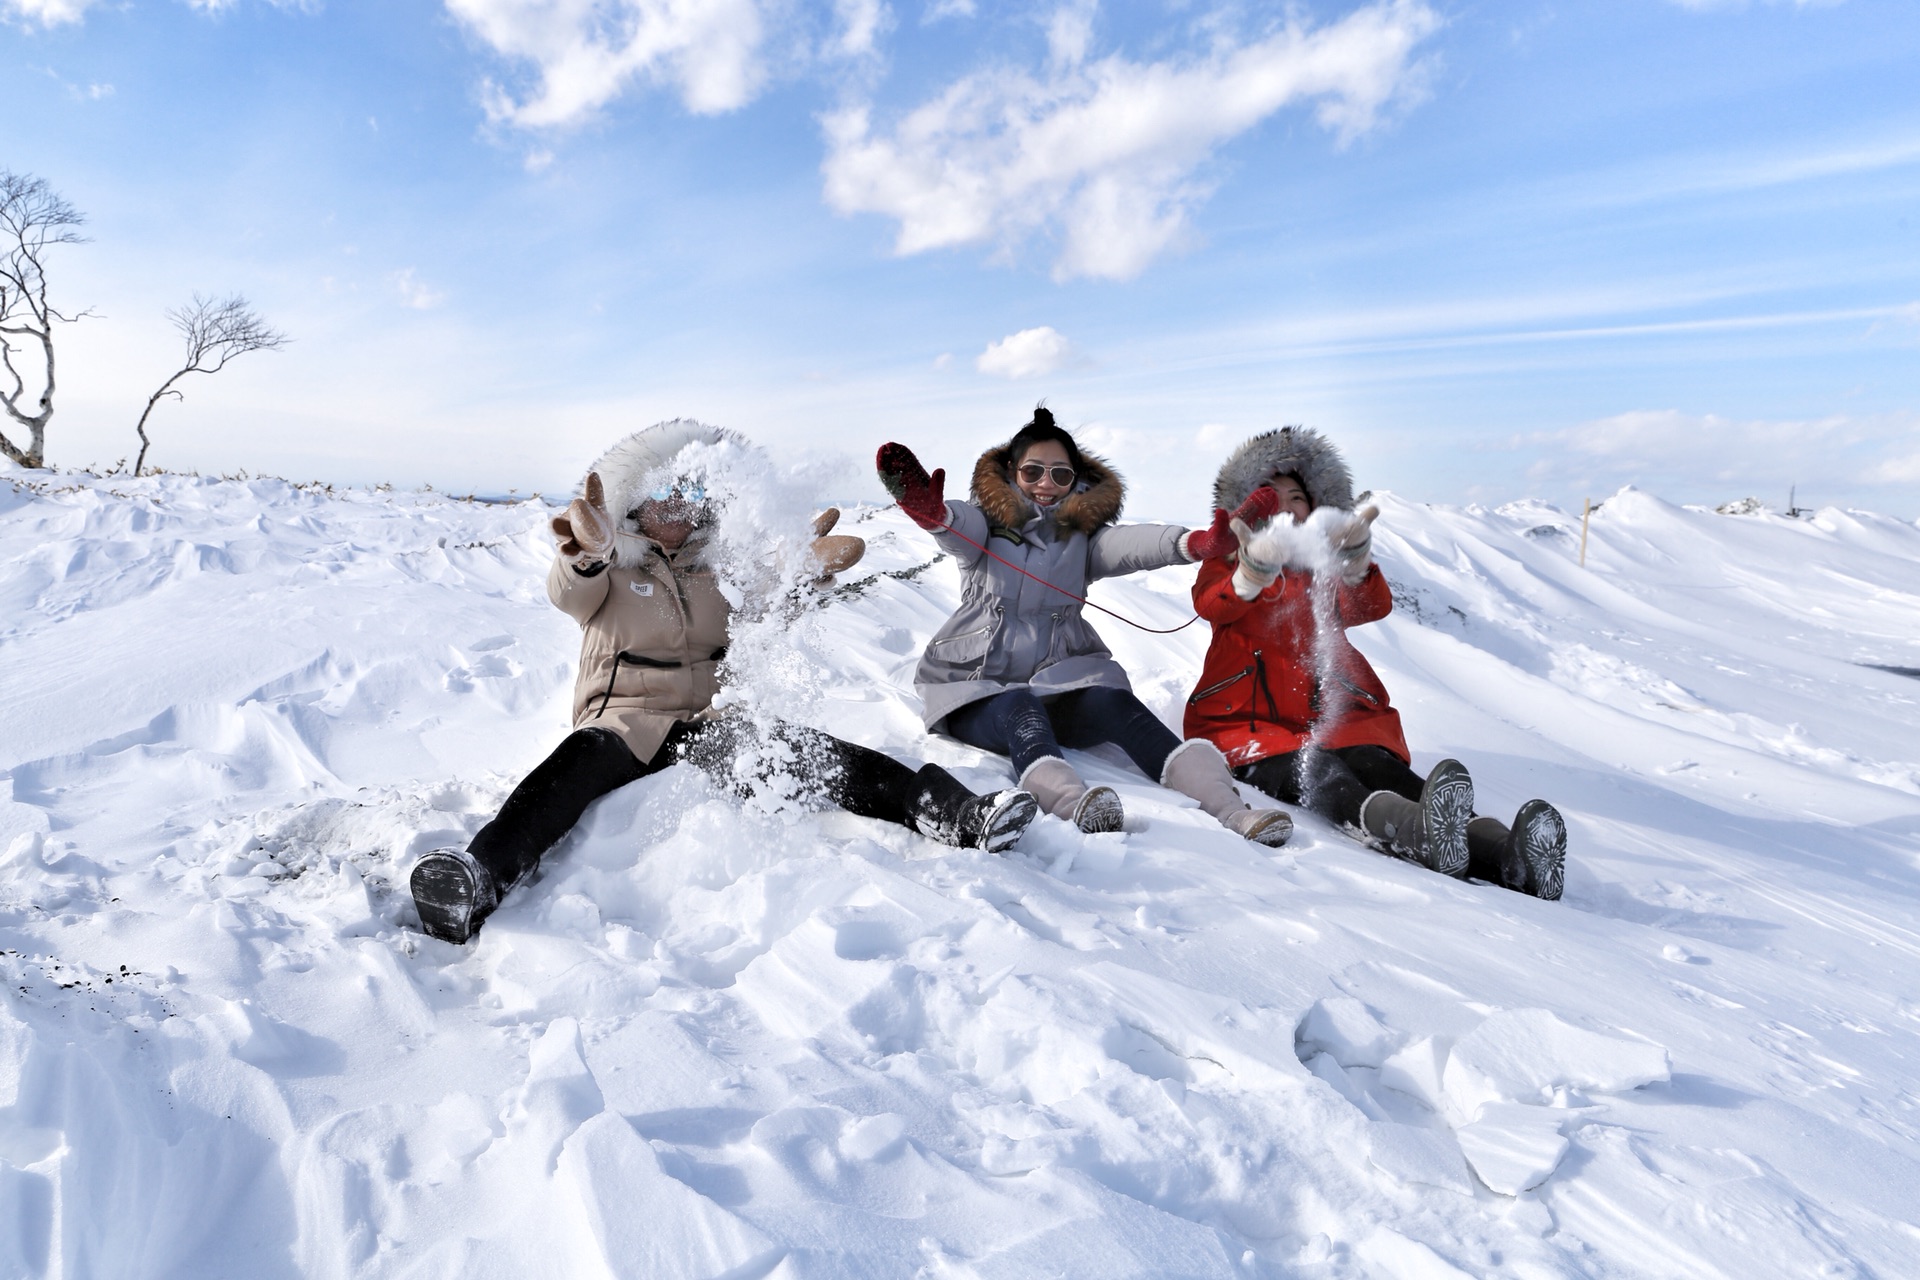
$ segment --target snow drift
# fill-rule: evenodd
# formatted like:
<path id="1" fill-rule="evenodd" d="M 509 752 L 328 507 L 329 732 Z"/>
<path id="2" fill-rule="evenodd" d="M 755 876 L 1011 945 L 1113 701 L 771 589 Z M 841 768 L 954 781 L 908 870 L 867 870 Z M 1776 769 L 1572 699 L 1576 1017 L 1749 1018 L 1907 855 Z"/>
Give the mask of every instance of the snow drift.
<path id="1" fill-rule="evenodd" d="M 1553 904 L 1441 878 L 1360 848 L 1309 815 L 1278 856 L 1236 839 L 1111 756 L 1074 760 L 1126 799 L 1129 831 L 1089 837 L 1044 817 L 1009 857 L 979 857 L 851 816 L 746 809 L 682 766 L 608 796 L 466 949 L 422 938 L 400 887 L 412 857 L 470 834 L 563 733 L 576 632 L 543 598 L 549 506 L 166 476 L 140 480 L 14 473 L 0 496 L 0 1275 L 233 1276 L 1722 1276 L 1911 1273 L 1920 1160 L 1912 1066 L 1920 1042 L 1920 528 L 1863 513 L 1721 516 L 1624 490 L 1595 515 L 1587 567 L 1576 567 L 1577 521 L 1550 507 L 1428 508 L 1382 496 L 1374 546 L 1400 601 L 1394 617 L 1354 634 L 1395 695 L 1422 768 L 1453 754 L 1472 768 L 1484 812 L 1547 795 L 1571 826 L 1566 900 Z M 853 509 L 870 556 L 799 631 L 810 723 L 991 787 L 1007 764 L 920 732 L 909 681 L 919 647 L 955 604 L 956 574 L 904 518 Z M 1207 641 L 1202 626 L 1160 638 L 1097 622 L 1151 705 L 1175 726 Z M 1157 627 L 1188 617 L 1189 569 L 1101 584 L 1099 602 Z"/>

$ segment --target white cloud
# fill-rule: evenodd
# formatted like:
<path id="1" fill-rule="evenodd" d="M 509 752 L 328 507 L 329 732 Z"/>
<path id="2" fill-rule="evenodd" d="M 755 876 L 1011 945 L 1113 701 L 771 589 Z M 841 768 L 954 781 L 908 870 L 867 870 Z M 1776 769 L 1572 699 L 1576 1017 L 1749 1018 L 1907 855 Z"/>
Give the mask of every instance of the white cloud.
<path id="1" fill-rule="evenodd" d="M 1697 12 L 1743 9 L 1748 7 L 1749 0 L 1671 0 L 1680 7 Z M 1795 8 L 1834 7 L 1845 0 L 1761 0 L 1765 4 L 1789 4 Z"/>
<path id="2" fill-rule="evenodd" d="M 976 367 L 981 373 L 1012 379 L 1045 375 L 1059 369 L 1072 356 L 1072 347 L 1066 338 L 1050 326 L 1042 326 L 1017 332 L 990 344 L 976 360 Z"/>
<path id="3" fill-rule="evenodd" d="M 424 310 L 435 308 L 445 301 L 445 294 L 419 281 L 413 268 L 407 268 L 393 273 L 390 280 L 405 306 L 413 309 Z"/>
<path id="4" fill-rule="evenodd" d="M 879 36 L 891 25 L 891 13 L 882 0 L 834 0 L 834 8 L 841 30 L 832 43 L 836 51 L 844 57 L 859 57 L 874 53 Z"/>
<path id="5" fill-rule="evenodd" d="M 636 78 L 675 89 L 689 110 L 707 115 L 736 109 L 752 99 L 767 77 L 764 59 L 765 17 L 756 0 L 445 0 L 448 11 L 502 57 L 534 65 L 538 87 L 524 99 L 489 81 L 486 90 L 487 110 L 494 119 L 525 127 L 559 126 L 577 122 L 618 96 Z"/>
<path id="6" fill-rule="evenodd" d="M 0 15 L 16 18 L 24 25 L 33 21 L 46 28 L 80 21 L 86 11 L 100 0 L 0 0 Z"/>
<path id="7" fill-rule="evenodd" d="M 921 19 L 923 26 L 946 18 L 970 18 L 976 15 L 976 6 L 974 0 L 931 0 L 924 7 Z"/>
<path id="8" fill-rule="evenodd" d="M 1920 483 L 1920 452 L 1913 452 L 1904 456 L 1885 459 L 1869 476 L 1873 481 L 1889 484 L 1905 484 Z"/>
<path id="9" fill-rule="evenodd" d="M 1805 419 L 1746 419 L 1665 409 L 1629 411 L 1558 431 L 1527 436 L 1514 443 L 1543 455 L 1529 469 L 1530 480 L 1586 484 L 1595 497 L 1630 482 L 1673 497 L 1685 493 L 1714 502 L 1753 494 L 1782 504 L 1794 486 L 1802 503 L 1820 504 L 1823 493 L 1920 479 L 1920 458 L 1910 443 L 1920 431 L 1920 415 L 1908 413 L 1864 416 L 1837 414 Z"/>
<path id="10" fill-rule="evenodd" d="M 1049 29 L 1051 65 L 1041 75 L 1000 68 L 967 75 L 887 129 L 875 125 L 871 108 L 857 104 L 824 117 L 828 154 L 823 166 L 826 199 L 841 213 L 877 212 L 899 221 L 895 250 L 900 254 L 993 241 L 1010 242 L 1044 227 L 1057 227 L 1063 243 L 1054 276 L 1131 278 L 1184 233 L 1189 210 L 1208 194 L 1194 174 L 1217 147 L 1289 105 L 1312 101 L 1317 121 L 1344 142 L 1371 129 L 1389 106 L 1418 92 L 1417 46 L 1440 26 L 1438 14 L 1421 0 L 1382 0 L 1330 25 L 1312 29 L 1293 23 L 1251 44 L 1217 41 L 1206 54 L 1140 63 L 1118 55 L 1087 61 L 1090 27 L 1075 4 L 1056 13 Z"/>

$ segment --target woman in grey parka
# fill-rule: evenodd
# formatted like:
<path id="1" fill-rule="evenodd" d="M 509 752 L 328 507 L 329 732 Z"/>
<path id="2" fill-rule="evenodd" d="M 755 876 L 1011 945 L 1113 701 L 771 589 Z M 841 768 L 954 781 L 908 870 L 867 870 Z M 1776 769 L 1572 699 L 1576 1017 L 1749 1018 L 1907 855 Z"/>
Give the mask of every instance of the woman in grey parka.
<path id="1" fill-rule="evenodd" d="M 1007 445 L 983 453 L 975 466 L 970 503 L 944 499 L 944 469 L 928 474 L 906 446 L 889 442 L 876 456 L 880 477 L 905 512 L 959 562 L 963 575 L 962 606 L 931 639 L 915 676 L 926 725 L 976 747 L 1011 756 L 1020 783 L 1047 811 L 1088 831 L 1119 831 L 1124 816 L 1119 797 L 1107 786 L 1089 788 L 1063 757 L 1061 747 L 1120 746 L 1147 776 L 1198 801 L 1204 811 L 1238 834 L 1263 845 L 1281 845 L 1291 833 L 1291 819 L 1279 809 L 1252 809 L 1240 798 L 1221 752 L 1203 738 L 1182 742 L 1132 692 L 1125 673 L 1083 616 L 1083 596 L 1092 580 L 1227 554 L 1237 548 L 1228 513 L 1218 512 L 1213 528 L 1192 531 L 1173 525 L 1116 525 L 1125 493 L 1121 478 L 1102 461 L 1084 452 L 1043 406 Z M 1239 517 L 1258 521 L 1272 515 L 1263 491 L 1256 490 Z"/>

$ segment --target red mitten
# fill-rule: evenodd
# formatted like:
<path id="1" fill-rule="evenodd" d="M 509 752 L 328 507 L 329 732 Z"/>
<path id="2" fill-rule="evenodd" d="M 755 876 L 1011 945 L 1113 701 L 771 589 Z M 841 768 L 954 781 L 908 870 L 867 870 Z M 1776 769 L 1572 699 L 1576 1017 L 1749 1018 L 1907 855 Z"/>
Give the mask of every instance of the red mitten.
<path id="1" fill-rule="evenodd" d="M 1263 484 L 1256 487 L 1248 497 L 1231 515 L 1250 526 L 1254 526 L 1272 519 L 1280 510 L 1280 501 L 1278 493 L 1268 485 Z"/>
<path id="2" fill-rule="evenodd" d="M 899 443 L 887 443 L 879 449 L 876 458 L 876 467 L 883 485 L 905 513 L 923 529 L 932 530 L 946 527 L 946 503 L 943 495 L 945 469 L 936 469 L 930 476 L 909 448 Z"/>
<path id="3" fill-rule="evenodd" d="M 1280 508 L 1278 494 L 1268 486 L 1262 485 L 1255 488 L 1248 498 L 1231 513 L 1223 509 L 1216 509 L 1210 529 L 1192 531 L 1186 536 L 1185 550 L 1191 560 L 1199 561 L 1219 558 L 1238 550 L 1240 544 L 1231 527 L 1232 521 L 1236 519 L 1249 526 L 1263 523 L 1273 518 Z"/>

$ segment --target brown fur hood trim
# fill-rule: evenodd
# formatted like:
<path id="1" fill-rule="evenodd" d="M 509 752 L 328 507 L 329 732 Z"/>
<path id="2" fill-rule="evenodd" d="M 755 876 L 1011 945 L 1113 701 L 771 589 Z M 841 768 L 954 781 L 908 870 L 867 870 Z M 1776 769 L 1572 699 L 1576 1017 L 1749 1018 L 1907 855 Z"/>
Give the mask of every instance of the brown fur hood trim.
<path id="1" fill-rule="evenodd" d="M 1083 475 L 1079 476 L 1074 491 L 1059 503 L 1054 518 L 1059 529 L 1090 534 L 1120 517 L 1124 499 L 1124 484 L 1121 476 L 1102 460 L 1082 450 Z M 985 451 L 976 462 L 971 483 L 971 500 L 984 512 L 991 526 L 1018 529 L 1036 514 L 1032 504 L 1011 481 L 1009 447 L 1002 446 Z"/>
<path id="2" fill-rule="evenodd" d="M 1304 426 L 1288 426 L 1258 434 L 1240 445 L 1219 469 L 1214 488 L 1214 505 L 1232 512 L 1261 484 L 1275 474 L 1298 474 L 1314 507 L 1352 508 L 1353 498 L 1351 475 L 1337 447 L 1320 433 Z"/>

